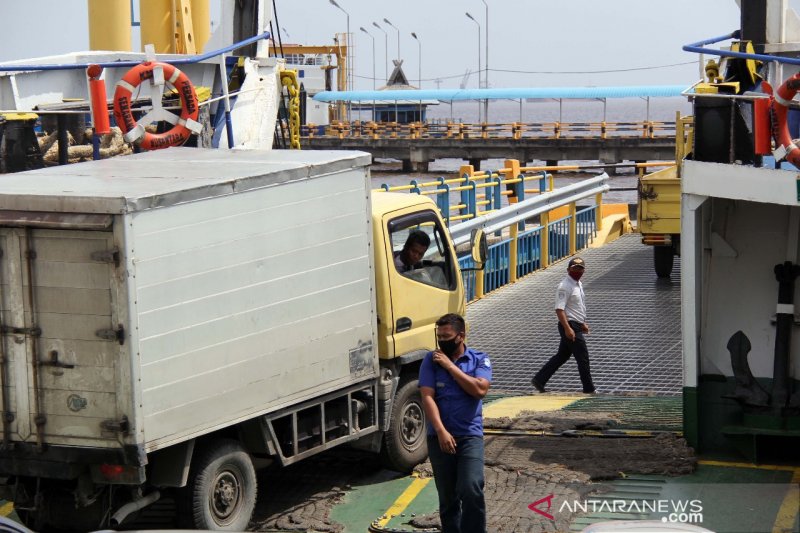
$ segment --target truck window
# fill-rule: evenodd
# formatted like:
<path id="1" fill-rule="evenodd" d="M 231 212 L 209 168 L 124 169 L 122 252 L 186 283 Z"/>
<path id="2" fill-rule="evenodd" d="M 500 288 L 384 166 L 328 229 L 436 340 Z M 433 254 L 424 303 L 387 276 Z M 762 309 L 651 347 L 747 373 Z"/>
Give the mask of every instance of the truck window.
<path id="1" fill-rule="evenodd" d="M 389 222 L 389 233 L 391 241 L 395 269 L 404 276 L 417 282 L 447 290 L 452 290 L 456 287 L 454 267 L 448 239 L 435 214 L 431 210 L 397 218 Z"/>

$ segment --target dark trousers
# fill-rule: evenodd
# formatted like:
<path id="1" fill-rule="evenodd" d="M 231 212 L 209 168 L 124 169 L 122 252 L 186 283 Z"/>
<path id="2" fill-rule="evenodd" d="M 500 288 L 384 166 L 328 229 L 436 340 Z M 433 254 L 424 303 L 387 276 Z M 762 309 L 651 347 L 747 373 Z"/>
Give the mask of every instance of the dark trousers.
<path id="1" fill-rule="evenodd" d="M 594 392 L 595 388 L 591 376 L 588 351 L 582 329 L 582 324 L 572 321 L 568 321 L 575 333 L 575 341 L 570 341 L 567 337 L 565 331 L 561 323 L 557 324 L 560 337 L 558 352 L 539 370 L 534 379 L 543 387 L 557 370 L 569 359 L 570 355 L 574 355 L 578 368 L 579 373 L 583 388 L 583 392 L 588 393 Z"/>
<path id="2" fill-rule="evenodd" d="M 486 533 L 486 516 L 484 496 L 484 442 L 481 436 L 456 437 L 456 454 L 448 454 L 441 451 L 437 437 L 428 436 L 428 449 L 439 499 L 439 505 L 442 533 Z"/>

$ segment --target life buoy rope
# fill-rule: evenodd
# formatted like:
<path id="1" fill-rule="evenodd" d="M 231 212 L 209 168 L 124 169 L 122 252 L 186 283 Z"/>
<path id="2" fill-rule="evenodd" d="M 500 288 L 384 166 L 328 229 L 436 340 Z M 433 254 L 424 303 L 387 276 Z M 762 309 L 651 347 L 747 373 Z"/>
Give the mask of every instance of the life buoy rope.
<path id="1" fill-rule="evenodd" d="M 192 133 L 199 133 L 203 126 L 196 121 L 199 115 L 199 102 L 194 88 L 186 74 L 174 66 L 166 63 L 147 61 L 130 69 L 116 85 L 114 97 L 114 114 L 117 124 L 122 129 L 124 141 L 131 143 L 137 142 L 142 149 L 152 150 L 182 145 L 188 140 Z M 149 81 L 157 91 L 151 91 L 152 110 L 145 114 L 138 122 L 134 119 L 131 106 L 133 92 L 145 81 Z M 181 112 L 180 117 L 164 109 L 161 104 L 161 97 L 165 82 L 177 90 L 181 103 Z M 174 126 L 164 133 L 150 133 L 145 130 L 144 125 L 165 120 Z"/>
<path id="2" fill-rule="evenodd" d="M 772 135 L 778 147 L 777 150 L 781 151 L 785 151 L 784 159 L 800 169 L 800 149 L 791 137 L 789 130 L 787 116 L 790 103 L 800 88 L 800 72 L 786 80 L 774 93 L 771 103 L 772 125 Z M 780 154 L 776 154 L 776 159 L 781 159 Z"/>

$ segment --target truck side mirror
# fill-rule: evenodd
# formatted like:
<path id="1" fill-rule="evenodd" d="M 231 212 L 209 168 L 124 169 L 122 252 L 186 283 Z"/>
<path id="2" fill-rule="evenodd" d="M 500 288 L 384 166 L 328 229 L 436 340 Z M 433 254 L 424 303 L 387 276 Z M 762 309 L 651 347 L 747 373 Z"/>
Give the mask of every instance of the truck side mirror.
<path id="1" fill-rule="evenodd" d="M 473 229 L 471 233 L 471 254 L 473 260 L 479 269 L 483 269 L 485 265 L 488 253 L 488 248 L 486 236 L 482 229 Z"/>

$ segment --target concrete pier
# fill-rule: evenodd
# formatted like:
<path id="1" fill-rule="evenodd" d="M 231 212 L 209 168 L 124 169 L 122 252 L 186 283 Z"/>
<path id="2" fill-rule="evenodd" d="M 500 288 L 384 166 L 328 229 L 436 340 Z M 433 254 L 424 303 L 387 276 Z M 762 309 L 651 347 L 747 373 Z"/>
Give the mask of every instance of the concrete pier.
<path id="1" fill-rule="evenodd" d="M 453 138 L 378 138 L 360 137 L 318 137 L 302 138 L 301 145 L 305 149 L 334 150 L 358 150 L 371 153 L 374 158 L 395 159 L 403 161 L 404 172 L 425 168 L 429 162 L 446 158 L 464 159 L 478 169 L 482 160 L 503 158 L 516 159 L 523 162 L 546 161 L 548 165 L 562 161 L 599 161 L 610 164 L 626 161 L 669 160 L 674 158 L 675 138 L 667 137 L 646 138 L 642 137 L 572 138 L 490 138 L 486 139 L 476 138 L 457 139 Z"/>

